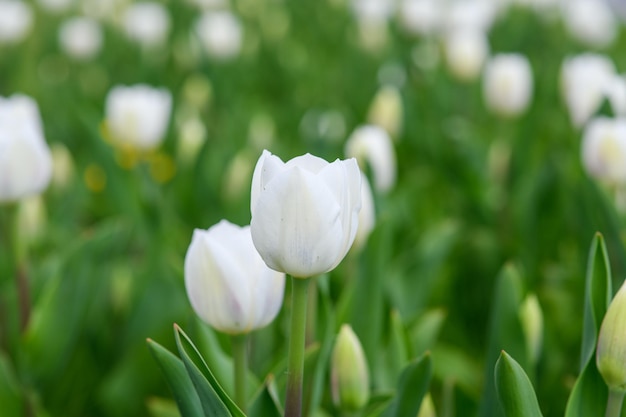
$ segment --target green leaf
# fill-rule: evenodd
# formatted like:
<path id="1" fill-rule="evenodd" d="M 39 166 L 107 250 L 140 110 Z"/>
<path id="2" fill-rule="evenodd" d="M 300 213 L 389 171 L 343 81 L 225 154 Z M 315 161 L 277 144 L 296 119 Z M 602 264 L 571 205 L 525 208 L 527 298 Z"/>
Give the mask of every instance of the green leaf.
<path id="1" fill-rule="evenodd" d="M 276 391 L 276 388 L 273 375 L 269 374 L 257 395 L 254 398 L 248 412 L 248 417 L 282 417 L 283 413 Z"/>
<path id="2" fill-rule="evenodd" d="M 2 411 L 3 415 L 12 416 L 19 416 L 24 415 L 23 406 L 23 399 L 20 390 L 19 385 L 9 360 L 4 353 L 0 352 L 0 404 L 2 404 Z"/>
<path id="3" fill-rule="evenodd" d="M 606 407 L 608 396 L 608 389 L 604 381 L 596 368 L 595 360 L 590 360 L 576 381 L 567 403 L 565 417 L 576 417 L 599 416 L 603 415 Z"/>
<path id="4" fill-rule="evenodd" d="M 377 381 L 377 386 L 382 389 L 393 389 L 396 383 L 398 377 L 406 366 L 409 361 L 409 355 L 407 337 L 400 314 L 397 310 L 392 310 L 389 319 L 388 329 L 390 329 L 389 342 L 384 354 L 385 360 L 379 364 L 379 368 L 376 371 L 374 376 Z"/>
<path id="5" fill-rule="evenodd" d="M 501 353 L 504 349 L 520 360 L 523 368 L 527 362 L 526 342 L 519 317 L 519 310 L 522 299 L 521 278 L 519 272 L 515 266 L 509 263 L 504 266 L 497 279 L 490 319 L 489 341 L 485 369 L 485 379 L 481 407 L 479 415 L 485 417 L 503 415 L 499 409 L 493 372 L 493 368 Z"/>
<path id="6" fill-rule="evenodd" d="M 595 350 L 598 334 L 602 321 L 612 297 L 611 272 L 606 246 L 603 237 L 600 233 L 596 233 L 592 241 L 588 259 L 586 278 L 583 324 L 583 333 L 580 368 L 581 372 L 592 358 Z"/>
<path id="7" fill-rule="evenodd" d="M 497 395 L 507 417 L 540 417 L 542 416 L 533 387 L 522 367 L 509 355 L 503 350 L 496 364 L 495 369 L 495 380 Z"/>
<path id="8" fill-rule="evenodd" d="M 433 349 L 437 340 L 439 334 L 443 326 L 446 317 L 446 313 L 442 308 L 437 308 L 426 312 L 419 317 L 408 330 L 411 350 L 412 355 L 416 356 L 422 354 L 428 350 Z"/>
<path id="9" fill-rule="evenodd" d="M 429 353 L 426 353 L 415 361 L 409 364 L 402 373 L 399 380 L 396 396 L 383 414 L 384 417 L 392 417 L 415 416 L 419 412 L 421 403 L 428 390 L 432 373 L 432 361 Z"/>
<path id="10" fill-rule="evenodd" d="M 175 327 L 175 334 L 176 342 L 180 355 L 193 383 L 205 413 L 206 417 L 246 417 L 243 413 L 229 397 L 224 391 L 209 369 L 201 355 L 188 337 L 176 324 Z"/>
<path id="11" fill-rule="evenodd" d="M 203 409 L 193 384 L 182 361 L 168 350 L 153 340 L 148 339 L 147 342 L 153 356 L 159 365 L 172 391 L 175 400 L 181 413 L 182 417 L 199 417 L 203 416 Z"/>

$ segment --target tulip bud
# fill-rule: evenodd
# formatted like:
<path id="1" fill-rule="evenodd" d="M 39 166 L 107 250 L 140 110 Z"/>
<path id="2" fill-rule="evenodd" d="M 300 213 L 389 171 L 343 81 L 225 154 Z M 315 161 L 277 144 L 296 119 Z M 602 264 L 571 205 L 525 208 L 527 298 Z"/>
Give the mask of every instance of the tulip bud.
<path id="1" fill-rule="evenodd" d="M 240 21 L 235 15 L 228 11 L 205 11 L 197 21 L 195 25 L 195 31 L 207 53 L 211 56 L 217 59 L 226 60 L 236 57 L 241 51 L 243 40 L 243 30 Z"/>
<path id="2" fill-rule="evenodd" d="M 532 71 L 527 58 L 520 54 L 500 54 L 493 57 L 487 64 L 484 72 L 483 89 L 484 98 L 487 106 L 493 112 L 502 116 L 509 117 L 517 116 L 525 111 L 528 106 L 532 94 L 533 84 Z"/>
<path id="3" fill-rule="evenodd" d="M 170 28 L 170 17 L 166 8 L 162 5 L 158 3 L 146 2 L 131 3 L 123 14 L 123 26 L 128 38 L 147 48 L 154 47 L 161 45 L 166 41 Z"/>
<path id="4" fill-rule="evenodd" d="M 32 26 L 33 20 L 33 14 L 31 8 L 27 3 L 17 0 L 2 0 L 0 3 L 0 44 L 11 44 L 19 42 L 28 34 Z"/>
<path id="5" fill-rule="evenodd" d="M 86 17 L 79 17 L 66 20 L 59 29 L 59 43 L 62 50 L 70 57 L 79 60 L 87 60 L 94 57 L 101 49 L 103 40 L 102 31 L 100 26 L 97 21 Z"/>
<path id="6" fill-rule="evenodd" d="M 426 393 L 426 394 L 423 398 L 417 417 L 436 417 L 436 413 L 433 401 L 430 393 Z"/>
<path id="7" fill-rule="evenodd" d="M 398 89 L 391 86 L 383 86 L 377 93 L 370 106 L 368 114 L 368 123 L 380 126 L 393 138 L 397 137 L 402 129 L 403 117 L 403 113 L 402 98 Z"/>
<path id="8" fill-rule="evenodd" d="M 583 164 L 589 174 L 592 176 L 610 183 L 622 183 L 626 181 L 626 137 L 626 119 L 622 118 L 614 119 L 603 117 L 599 117 L 590 121 L 587 125 L 583 133 L 582 145 L 581 147 Z"/>
<path id="9" fill-rule="evenodd" d="M 356 158 L 362 169 L 371 168 L 372 172 L 375 189 L 380 192 L 386 193 L 395 185 L 397 168 L 395 152 L 392 141 L 386 131 L 377 126 L 370 125 L 366 125 L 358 128 L 353 132 L 346 142 L 345 153 L 347 157 Z"/>
<path id="10" fill-rule="evenodd" d="M 541 308 L 537 298 L 534 294 L 530 294 L 525 298 L 520 307 L 519 312 L 520 321 L 525 338 L 527 351 L 530 362 L 534 364 L 538 361 L 541 351 L 543 335 L 543 316 Z"/>
<path id="11" fill-rule="evenodd" d="M 207 230 L 196 229 L 185 258 L 185 286 L 193 309 L 202 320 L 220 331 L 233 334 L 247 333 L 267 325 L 275 318 L 282 304 L 285 281 L 285 275 L 268 268 L 257 252 L 252 242 L 249 226 L 240 227 L 223 220 Z"/>
<path id="12" fill-rule="evenodd" d="M 358 338 L 349 325 L 343 324 L 336 339 L 331 358 L 331 390 L 333 401 L 336 407 L 345 412 L 355 412 L 359 410 L 367 404 L 370 392 L 369 381 L 369 373 L 367 363 L 364 352 Z"/>
<path id="13" fill-rule="evenodd" d="M 309 154 L 297 157 L 286 163 L 266 150 L 257 162 L 253 175 L 251 194 L 251 228 L 253 241 L 262 258 L 270 268 L 302 279 L 333 270 L 346 255 L 355 238 L 358 225 L 358 215 L 361 205 L 361 181 L 359 167 L 354 159 L 329 163 L 322 159 Z"/>
<path id="14" fill-rule="evenodd" d="M 207 134 L 205 124 L 196 116 L 185 119 L 178 125 L 179 135 L 177 145 L 177 156 L 184 165 L 190 165 L 195 161 L 200 150 L 206 141 Z"/>
<path id="15" fill-rule="evenodd" d="M 361 209 L 359 212 L 358 227 L 353 247 L 354 250 L 359 250 L 364 247 L 375 225 L 376 218 L 375 211 L 375 205 L 372 190 L 366 175 L 361 172 Z"/>
<path id="16" fill-rule="evenodd" d="M 609 306 L 601 325 L 598 341 L 596 355 L 596 362 L 597 368 L 610 390 L 621 392 L 626 392 L 626 333 L 623 332 L 626 327 L 626 284 L 622 285 Z"/>
<path id="17" fill-rule="evenodd" d="M 443 15 L 443 8 L 439 0 L 401 0 L 399 7 L 399 15 L 402 26 L 409 32 L 418 35 L 426 36 L 434 34 L 440 28 Z"/>
<path id="18" fill-rule="evenodd" d="M 56 189 L 63 189 L 69 184 L 74 174 L 74 164 L 69 150 L 63 145 L 57 142 L 51 146 L 51 151 L 53 163 L 52 184 Z"/>
<path id="19" fill-rule="evenodd" d="M 43 200 L 40 195 L 34 195 L 21 200 L 18 211 L 17 222 L 18 232 L 20 236 L 20 242 L 27 247 L 35 243 L 41 238 L 43 230 L 45 227 L 47 217 L 46 210 Z"/>
<path id="20" fill-rule="evenodd" d="M 167 90 L 154 88 L 143 84 L 132 86 L 115 86 L 109 92 L 106 99 L 106 121 L 111 140 L 120 145 L 141 150 L 150 150 L 157 147 L 164 138 L 169 121 L 172 103 L 171 93 Z"/>
<path id="21" fill-rule="evenodd" d="M 28 196 L 41 193 L 49 184 L 52 174 L 52 158 L 50 150 L 44 139 L 40 118 L 36 103 L 29 97 L 21 95 L 15 95 L 7 99 L 0 97 L 0 203 L 16 201 Z"/>
<path id="22" fill-rule="evenodd" d="M 577 127 L 583 126 L 593 115 L 602 103 L 607 86 L 616 74 L 614 63 L 607 57 L 602 55 L 588 53 L 565 59 L 561 68 L 561 83 L 562 93 L 573 124 Z"/>
<path id="23" fill-rule="evenodd" d="M 444 50 L 447 64 L 453 76 L 462 81 L 467 82 L 472 81 L 477 78 L 489 53 L 489 46 L 487 38 L 484 32 L 474 29 L 455 29 L 448 34 L 444 41 Z"/>
<path id="24" fill-rule="evenodd" d="M 572 36 L 581 42 L 588 46 L 602 48 L 610 45 L 615 40 L 617 33 L 617 22 L 610 7 L 604 1 L 590 0 L 569 0 L 563 3 L 563 14 L 565 25 Z"/>

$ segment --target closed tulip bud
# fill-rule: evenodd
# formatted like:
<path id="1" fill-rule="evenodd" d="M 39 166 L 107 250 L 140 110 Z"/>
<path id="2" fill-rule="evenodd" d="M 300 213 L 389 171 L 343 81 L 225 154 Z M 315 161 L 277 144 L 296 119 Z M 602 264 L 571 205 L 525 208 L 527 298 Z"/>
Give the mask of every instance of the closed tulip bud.
<path id="1" fill-rule="evenodd" d="M 223 220 L 207 230 L 196 229 L 185 258 L 185 284 L 188 297 L 195 312 L 205 322 L 224 333 L 237 334 L 246 333 L 265 326 L 275 318 L 282 304 L 285 281 L 285 274 L 268 269 L 253 245 L 249 226 L 240 227 Z"/>
<path id="2" fill-rule="evenodd" d="M 376 219 L 375 206 L 372 190 L 366 175 L 362 173 L 361 176 L 361 209 L 359 213 L 357 232 L 353 246 L 353 250 L 359 250 L 364 247 L 371 233 L 375 226 Z"/>
<path id="3" fill-rule="evenodd" d="M 117 144 L 142 150 L 150 150 L 156 148 L 163 141 L 169 121 L 172 104 L 172 97 L 168 90 L 155 88 L 142 84 L 132 86 L 117 86 L 112 88 L 107 95 L 105 108 L 106 114 L 106 121 L 111 140 Z"/>
<path id="4" fill-rule="evenodd" d="M 610 390 L 621 392 L 626 392 L 626 334 L 624 330 L 626 327 L 626 284 L 622 285 L 609 306 L 601 325 L 598 341 L 596 355 L 596 362 L 597 368 Z"/>
<path id="5" fill-rule="evenodd" d="M 540 356 L 543 338 L 543 314 L 536 295 L 530 293 L 524 300 L 519 309 L 519 316 L 526 343 L 527 352 L 531 363 L 536 364 Z"/>
<path id="6" fill-rule="evenodd" d="M 480 73 L 487 57 L 489 53 L 489 46 L 487 38 L 484 32 L 474 29 L 456 29 L 447 34 L 444 40 L 444 51 L 447 65 L 452 75 L 461 81 L 467 82 L 475 80 Z"/>
<path id="7" fill-rule="evenodd" d="M 20 242 L 25 245 L 29 246 L 35 243 L 41 238 L 47 219 L 46 209 L 42 197 L 39 195 L 34 195 L 21 200 L 19 207 L 17 221 L 18 232 L 20 236 Z"/>
<path id="8" fill-rule="evenodd" d="M 74 174 L 75 169 L 71 154 L 65 146 L 59 143 L 56 143 L 51 146 L 51 151 L 53 163 L 52 182 L 52 186 L 58 189 L 63 189 L 69 184 Z"/>
<path id="9" fill-rule="evenodd" d="M 427 393 L 423 398 L 417 417 L 436 417 L 436 412 L 432 398 L 431 394 Z"/>
<path id="10" fill-rule="evenodd" d="M 123 26 L 128 38 L 147 48 L 155 47 L 163 44 L 166 40 L 168 36 L 170 28 L 170 17 L 166 8 L 162 5 L 158 3 L 146 2 L 137 2 L 129 5 L 125 11 L 123 17 Z"/>
<path id="11" fill-rule="evenodd" d="M 72 58 L 79 60 L 86 60 L 91 58 L 98 54 L 102 46 L 103 38 L 101 28 L 97 21 L 86 17 L 78 17 L 67 20 L 63 23 L 59 30 L 59 43 L 63 51 Z"/>
<path id="12" fill-rule="evenodd" d="M 603 1 L 593 0 L 569 0 L 563 3 L 563 15 L 566 28 L 574 38 L 588 46 L 593 47 L 605 47 L 610 45 L 615 40 L 617 33 L 617 21 L 611 9 L 607 3 Z"/>
<path id="13" fill-rule="evenodd" d="M 355 238 L 358 226 L 358 215 L 361 205 L 361 175 L 355 159 L 329 163 L 318 157 L 308 154 L 291 159 L 287 163 L 265 150 L 257 162 L 253 175 L 251 194 L 251 228 L 253 241 L 262 258 L 270 268 L 302 279 L 327 272 L 335 268 L 346 255 Z"/>
<path id="14" fill-rule="evenodd" d="M 195 25 L 195 31 L 202 45 L 207 53 L 212 57 L 217 59 L 226 60 L 234 58 L 240 53 L 243 42 L 243 29 L 239 20 L 235 15 L 228 11 L 205 11 L 197 21 Z"/>
<path id="15" fill-rule="evenodd" d="M 12 44 L 21 41 L 29 32 L 32 26 L 33 20 L 33 15 L 30 5 L 20 0 L 0 0 L 0 44 Z"/>
<path id="16" fill-rule="evenodd" d="M 493 57 L 487 64 L 484 72 L 483 89 L 484 98 L 487 106 L 490 110 L 499 115 L 507 117 L 513 117 L 519 115 L 525 111 L 528 105 L 532 95 L 533 85 L 533 78 L 531 68 L 527 58 L 520 54 L 500 54 Z"/>
<path id="17" fill-rule="evenodd" d="M 564 99 L 574 126 L 581 127 L 591 118 L 601 105 L 607 88 L 616 73 L 614 63 L 606 56 L 588 53 L 564 59 L 561 69 L 561 86 Z"/>
<path id="18" fill-rule="evenodd" d="M 395 185 L 397 165 L 395 152 L 392 141 L 387 132 L 378 126 L 366 125 L 356 129 L 347 140 L 345 148 L 345 153 L 347 157 L 356 158 L 362 169 L 371 168 L 375 189 L 380 192 L 386 193 Z"/>
<path id="19" fill-rule="evenodd" d="M 368 114 L 368 123 L 374 124 L 379 126 L 386 130 L 390 137 L 395 138 L 398 136 L 402 128 L 403 118 L 403 107 L 401 94 L 397 88 L 392 86 L 383 86 L 376 94 L 370 106 Z"/>
<path id="20" fill-rule="evenodd" d="M 344 324 L 341 328 L 334 345 L 331 360 L 331 390 L 333 401 L 336 407 L 345 412 L 355 412 L 359 410 L 367 404 L 370 395 L 369 378 L 369 373 L 367 363 L 364 352 L 358 338 L 349 325 Z"/>
<path id="21" fill-rule="evenodd" d="M 45 141 L 41 127 L 41 122 L 36 103 L 28 97 L 21 95 L 16 95 L 6 99 L 0 97 L 0 203 L 16 201 L 28 196 L 41 193 L 49 184 L 52 174 L 52 158 L 50 150 Z"/>
<path id="22" fill-rule="evenodd" d="M 590 121 L 583 132 L 582 146 L 581 147 L 583 164 L 587 171 L 590 175 L 599 179 L 613 184 L 626 182 L 626 119 L 622 118 L 614 119 L 603 117 L 598 117 Z"/>

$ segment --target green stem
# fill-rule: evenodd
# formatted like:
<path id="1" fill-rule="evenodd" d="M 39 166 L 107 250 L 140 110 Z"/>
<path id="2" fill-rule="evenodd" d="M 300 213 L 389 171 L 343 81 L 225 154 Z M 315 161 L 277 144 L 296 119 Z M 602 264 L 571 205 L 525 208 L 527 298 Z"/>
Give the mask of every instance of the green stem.
<path id="1" fill-rule="evenodd" d="M 234 363 L 234 375 L 235 397 L 235 402 L 244 413 L 246 412 L 246 403 L 247 399 L 246 392 L 247 358 L 247 334 L 232 335 L 232 351 Z"/>
<path id="2" fill-rule="evenodd" d="M 292 287 L 291 326 L 289 345 L 288 370 L 288 375 L 285 410 L 285 417 L 300 417 L 302 412 L 302 393 L 304 362 L 304 355 L 306 324 L 307 304 L 307 294 L 310 280 L 291 277 Z"/>
<path id="3" fill-rule="evenodd" d="M 307 279 L 310 285 L 308 295 L 306 326 L 305 347 L 310 345 L 315 342 L 316 337 L 316 333 L 317 301 L 317 284 L 315 280 L 311 279 Z"/>
<path id="4" fill-rule="evenodd" d="M 609 390 L 609 394 L 606 411 L 605 417 L 619 417 L 621 414 L 622 404 L 624 397 L 624 392 L 612 390 Z"/>

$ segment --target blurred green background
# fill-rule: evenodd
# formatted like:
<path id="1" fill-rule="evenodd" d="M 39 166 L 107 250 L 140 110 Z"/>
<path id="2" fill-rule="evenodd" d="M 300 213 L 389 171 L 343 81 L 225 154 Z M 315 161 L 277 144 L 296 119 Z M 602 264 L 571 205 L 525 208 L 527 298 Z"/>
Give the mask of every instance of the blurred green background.
<path id="1" fill-rule="evenodd" d="M 194 228 L 207 228 L 224 218 L 241 225 L 250 222 L 249 185 L 254 165 L 264 146 L 284 160 L 308 152 L 330 160 L 344 157 L 345 139 L 355 127 L 367 122 L 370 103 L 383 82 L 399 87 L 404 111 L 403 127 L 396 141 L 398 181 L 391 193 L 376 195 L 377 225 L 363 253 L 353 253 L 329 276 L 328 298 L 337 309 L 338 321 L 350 322 L 362 341 L 372 369 L 374 388 L 381 391 L 394 387 L 394 367 L 387 366 L 393 339 L 391 321 L 398 320 L 413 342 L 413 357 L 430 348 L 436 370 L 431 392 L 440 415 L 488 415 L 480 410 L 487 363 L 489 321 L 496 277 L 507 262 L 515 265 L 523 283 L 523 293 L 536 293 L 544 315 L 544 343 L 537 365 L 529 370 L 545 417 L 562 415 L 569 392 L 578 373 L 585 271 L 589 245 L 596 230 L 606 237 L 616 288 L 625 274 L 623 213 L 616 212 L 610 189 L 597 184 L 581 167 L 579 130 L 572 127 L 560 94 L 559 71 L 564 57 L 588 50 L 569 36 L 559 19 L 546 19 L 527 9 L 516 6 L 498 19 L 489 34 L 492 53 L 516 51 L 525 54 L 531 62 L 535 84 L 530 110 L 515 120 L 502 120 L 486 112 L 479 82 L 459 83 L 447 71 L 442 56 L 431 65 L 423 65 L 423 48 L 434 48 L 435 56 L 442 55 L 438 41 L 408 35 L 392 17 L 387 26 L 387 43 L 373 52 L 360 45 L 356 19 L 343 1 L 236 0 L 230 6 L 245 28 L 241 55 L 225 62 L 206 56 L 189 31 L 200 12 L 190 3 L 163 1 L 171 15 L 171 28 L 165 46 L 149 50 L 129 41 L 115 24 L 104 21 L 104 45 L 96 58 L 80 63 L 63 54 L 57 42 L 58 25 L 76 9 L 53 15 L 32 3 L 34 24 L 27 38 L 14 45 L 0 45 L 0 96 L 23 92 L 38 101 L 48 145 L 62 144 L 69 150 L 74 168 L 68 184 L 45 192 L 45 221 L 29 244 L 27 272 L 31 283 L 32 317 L 25 334 L 19 335 L 13 273 L 6 238 L 0 242 L 0 281 L 3 303 L 5 350 L 0 353 L 0 399 L 30 404 L 32 416 L 161 416 L 171 412 L 171 395 L 145 344 L 147 336 L 172 349 L 172 323 L 178 323 L 207 350 L 214 341 L 227 353 L 230 341 L 197 322 L 184 291 L 183 260 Z M 126 155 L 103 140 L 104 101 L 112 85 L 137 83 L 165 87 L 173 93 L 174 107 L 166 139 L 158 151 L 128 164 Z M 259 380 L 285 356 L 287 306 L 274 324 L 253 336 L 251 365 Z M 200 120 L 199 136 L 206 136 L 196 156 L 185 158 L 179 142 L 186 119 Z M 604 51 L 620 70 L 626 70 L 626 31 L 620 27 L 618 39 Z M 428 319 L 438 331 L 421 342 L 419 331 Z M 7 212 L 0 206 L 1 233 L 9 229 Z M 333 415 L 328 397 L 323 408 Z M 316 325 L 324 332 L 323 314 Z"/>

